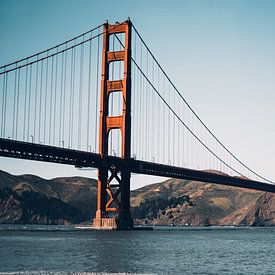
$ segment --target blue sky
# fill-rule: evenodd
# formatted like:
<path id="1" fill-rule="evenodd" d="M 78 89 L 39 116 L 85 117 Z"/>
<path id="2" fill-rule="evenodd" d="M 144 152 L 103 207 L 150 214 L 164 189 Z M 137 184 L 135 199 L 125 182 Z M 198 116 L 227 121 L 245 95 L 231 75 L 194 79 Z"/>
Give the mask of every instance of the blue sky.
<path id="1" fill-rule="evenodd" d="M 80 0 L 76 1 L 64 0 L 55 1 L 27 0 L 0 0 L 0 64 L 3 65 L 57 44 L 102 23 L 107 19 L 111 22 L 122 21 L 129 16 L 157 58 L 171 77 L 179 90 L 208 126 L 233 153 L 249 166 L 264 176 L 275 180 L 275 145 L 274 141 L 275 133 L 275 76 L 275 1 L 217 1 L 197 0 L 163 1 L 134 0 L 102 1 Z M 0 158 L 0 168 L 15 174 L 34 173 L 48 178 L 83 173 L 71 167 Z M 133 186 L 149 182 L 153 179 L 134 176 Z M 84 176 L 90 176 L 91 172 L 85 172 Z"/>

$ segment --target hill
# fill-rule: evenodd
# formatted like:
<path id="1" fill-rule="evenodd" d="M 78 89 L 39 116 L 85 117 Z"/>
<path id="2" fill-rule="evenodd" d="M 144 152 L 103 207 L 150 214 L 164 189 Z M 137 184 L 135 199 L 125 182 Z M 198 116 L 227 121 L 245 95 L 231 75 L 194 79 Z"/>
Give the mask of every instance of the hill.
<path id="1" fill-rule="evenodd" d="M 0 223 L 49 223 L 58 224 L 75 223 L 92 219 L 95 214 L 96 204 L 96 200 L 97 180 L 79 177 L 57 178 L 48 180 L 32 175 L 27 175 L 15 176 L 0 170 Z M 44 212 L 48 207 L 48 212 Z M 11 220 L 11 212 L 13 217 Z"/>
<path id="2" fill-rule="evenodd" d="M 163 182 L 149 185 L 131 192 L 132 215 L 136 224 L 165 225 L 181 225 L 200 226 L 209 225 L 266 226 L 275 225 L 275 195 L 268 193 L 227 186 L 175 179 L 170 179 Z M 0 223 L 26 223 L 59 224 L 90 222 L 95 215 L 96 207 L 97 180 L 80 177 L 56 178 L 48 180 L 32 175 L 15 176 L 0 170 Z"/>
<path id="3" fill-rule="evenodd" d="M 189 225 L 194 226 L 217 225 L 229 225 L 243 226 L 247 225 L 254 226 L 268 226 L 275 225 L 275 194 L 268 193 L 245 189 L 214 184 L 209 184 L 198 182 L 172 179 L 164 182 L 151 185 L 146 188 L 142 188 L 136 191 L 136 195 L 132 196 L 131 203 L 133 207 L 133 213 L 138 219 L 138 223 L 145 223 L 153 225 Z"/>

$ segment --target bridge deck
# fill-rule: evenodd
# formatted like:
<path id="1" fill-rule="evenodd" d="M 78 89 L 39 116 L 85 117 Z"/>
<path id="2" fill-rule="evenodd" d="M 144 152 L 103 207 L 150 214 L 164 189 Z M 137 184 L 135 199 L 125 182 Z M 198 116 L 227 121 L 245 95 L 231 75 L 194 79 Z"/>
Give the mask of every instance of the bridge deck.
<path id="1" fill-rule="evenodd" d="M 245 188 L 263 191 L 275 193 L 275 185 L 251 180 L 238 177 L 234 177 L 220 174 L 172 166 L 143 161 L 132 159 L 122 159 L 118 157 L 110 156 L 102 158 L 100 154 L 57 147 L 31 143 L 16 141 L 8 139 L 0 139 L 0 156 L 23 159 L 72 165 L 82 167 L 92 167 L 97 168 L 107 162 L 118 164 L 127 165 L 131 172 L 148 175 L 161 176 L 170 178 L 174 178 L 220 184 L 225 185 Z"/>

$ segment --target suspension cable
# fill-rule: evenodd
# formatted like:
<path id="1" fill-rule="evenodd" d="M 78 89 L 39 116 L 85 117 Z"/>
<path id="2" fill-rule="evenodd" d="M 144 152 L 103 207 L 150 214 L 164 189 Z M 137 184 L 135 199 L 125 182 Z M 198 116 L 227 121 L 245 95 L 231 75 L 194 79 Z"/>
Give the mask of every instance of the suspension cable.
<path id="1" fill-rule="evenodd" d="M 105 24 L 102 24 L 88 31 L 70 39 L 57 45 L 32 55 L 25 58 L 23 58 L 14 62 L 1 66 L 0 65 L 0 69 L 2 69 L 8 67 L 17 63 L 19 63 L 25 61 L 34 57 L 37 56 L 41 55 L 55 49 L 67 44 L 70 42 L 74 41 L 74 40 L 86 35 L 87 34 L 96 30 L 103 26 Z M 58 53 L 60 53 L 59 51 Z"/>
<path id="2" fill-rule="evenodd" d="M 142 42 L 145 47 L 149 53 L 167 79 L 172 86 L 180 97 L 184 102 L 190 110 L 195 116 L 199 121 L 206 129 L 210 134 L 233 158 L 248 170 L 258 177 L 262 179 L 271 183 L 273 183 L 273 182 L 263 177 L 251 169 L 247 166 L 239 159 L 232 153 L 225 146 L 213 133 L 206 125 L 197 114 L 189 104 L 184 98 L 174 84 L 170 78 L 164 70 L 151 51 L 137 30 L 133 24 L 132 23 L 133 28 Z"/>

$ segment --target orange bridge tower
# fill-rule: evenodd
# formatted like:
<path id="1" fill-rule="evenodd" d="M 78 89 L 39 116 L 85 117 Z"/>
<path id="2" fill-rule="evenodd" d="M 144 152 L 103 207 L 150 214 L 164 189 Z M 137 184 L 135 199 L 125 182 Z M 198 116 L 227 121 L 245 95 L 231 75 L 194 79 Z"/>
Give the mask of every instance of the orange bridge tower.
<path id="1" fill-rule="evenodd" d="M 130 158 L 131 154 L 131 21 L 129 20 L 121 24 L 111 25 L 107 23 L 104 24 L 102 63 L 101 95 L 100 102 L 99 151 L 102 158 L 102 164 L 98 171 L 98 185 L 97 208 L 96 217 L 93 222 L 94 227 L 100 229 L 131 229 L 133 226 L 130 210 L 130 178 L 131 174 L 127 162 Z M 117 161 L 115 157 L 111 158 L 106 158 L 110 152 L 108 152 L 108 140 L 110 131 L 114 129 L 119 129 L 121 134 L 121 153 L 122 161 Z M 123 98 L 122 109 L 122 114 L 118 116 L 110 116 L 108 112 L 109 101 L 111 93 L 121 93 Z M 124 66 L 123 79 L 115 80 L 109 80 L 109 73 L 110 63 L 119 61 L 123 61 Z M 110 47 L 110 36 L 115 34 L 124 33 L 125 40 L 124 45 L 124 50 L 120 51 L 109 51 Z"/>

